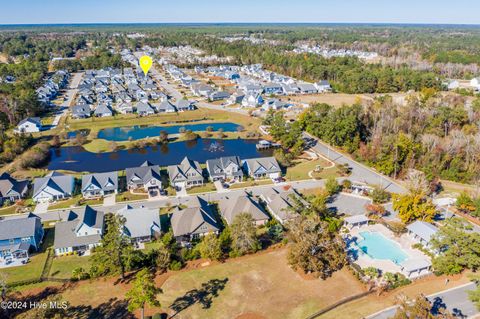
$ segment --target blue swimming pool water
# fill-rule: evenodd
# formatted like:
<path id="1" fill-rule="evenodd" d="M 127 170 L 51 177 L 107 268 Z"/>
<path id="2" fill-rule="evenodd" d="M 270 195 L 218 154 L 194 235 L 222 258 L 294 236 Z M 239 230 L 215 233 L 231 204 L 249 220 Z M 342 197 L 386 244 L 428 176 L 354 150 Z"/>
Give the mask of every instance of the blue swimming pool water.
<path id="1" fill-rule="evenodd" d="M 361 251 L 362 251 L 369 256 L 374 259 L 385 260 L 390 260 L 397 264 L 399 264 L 406 260 L 408 256 L 401 248 L 398 244 L 387 238 L 378 232 L 361 232 L 360 235 L 362 238 L 357 244 Z"/>

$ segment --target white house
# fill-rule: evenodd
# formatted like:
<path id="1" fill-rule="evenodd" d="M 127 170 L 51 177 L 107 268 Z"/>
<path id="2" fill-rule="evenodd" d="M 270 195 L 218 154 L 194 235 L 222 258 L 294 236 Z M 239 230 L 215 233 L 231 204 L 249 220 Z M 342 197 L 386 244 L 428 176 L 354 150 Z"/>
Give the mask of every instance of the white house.
<path id="1" fill-rule="evenodd" d="M 21 121 L 17 126 L 15 130 L 18 133 L 32 133 L 39 132 L 42 130 L 42 126 L 40 118 L 36 117 L 32 118 L 27 118 Z"/>
<path id="2" fill-rule="evenodd" d="M 480 89 L 480 77 L 475 77 L 477 78 L 473 78 L 470 82 L 470 85 L 475 88 Z"/>
<path id="3" fill-rule="evenodd" d="M 34 180 L 33 199 L 34 202 L 45 202 L 59 200 L 71 197 L 74 190 L 75 181 L 74 177 L 61 174 L 56 172 L 53 172 L 42 178 L 37 178 Z"/>

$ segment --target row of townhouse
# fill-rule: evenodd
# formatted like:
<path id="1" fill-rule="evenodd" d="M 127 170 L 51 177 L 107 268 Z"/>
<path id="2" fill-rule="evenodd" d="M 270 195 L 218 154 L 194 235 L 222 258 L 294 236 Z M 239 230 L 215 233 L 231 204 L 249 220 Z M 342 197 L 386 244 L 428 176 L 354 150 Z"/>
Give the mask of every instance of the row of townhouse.
<path id="1" fill-rule="evenodd" d="M 66 87 L 67 84 L 70 77 L 70 73 L 64 70 L 59 70 L 52 75 L 48 77 L 44 84 L 36 90 L 37 97 L 39 101 L 46 104 L 50 104 L 51 101 L 56 98 L 60 90 Z"/>
<path id="2" fill-rule="evenodd" d="M 262 179 L 266 178 L 275 179 L 281 177 L 282 172 L 279 164 L 274 157 L 257 158 L 242 160 L 237 156 L 231 156 L 206 161 L 206 173 L 198 162 L 186 157 L 177 165 L 169 165 L 167 169 L 170 184 L 177 189 L 186 189 L 204 184 L 207 176 L 212 181 L 239 182 L 243 180 L 245 174 L 255 179 Z M 34 179 L 32 198 L 34 202 L 51 202 L 71 198 L 76 192 L 76 181 L 73 176 L 62 174 L 54 171 L 45 176 Z M 155 196 L 163 192 L 162 181 L 159 166 L 147 161 L 140 166 L 126 169 L 126 189 L 131 190 L 142 189 L 150 195 Z M 118 172 L 107 172 L 82 175 L 80 192 L 84 198 L 97 198 L 119 193 Z M 13 202 L 27 197 L 29 182 L 16 180 L 6 173 L 0 176 L 0 202 L 8 201 Z"/>

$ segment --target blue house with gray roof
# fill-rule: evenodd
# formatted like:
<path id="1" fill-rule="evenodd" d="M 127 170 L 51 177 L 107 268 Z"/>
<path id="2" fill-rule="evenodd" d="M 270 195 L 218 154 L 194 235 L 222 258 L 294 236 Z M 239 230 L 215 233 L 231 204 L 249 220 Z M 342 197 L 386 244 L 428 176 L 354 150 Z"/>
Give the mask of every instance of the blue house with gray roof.
<path id="1" fill-rule="evenodd" d="M 28 258 L 28 253 L 31 251 L 38 251 L 40 247 L 44 234 L 44 230 L 42 226 L 40 218 L 32 214 L 31 214 L 20 217 L 0 220 L 0 265 L 7 265 L 13 262 Z"/>

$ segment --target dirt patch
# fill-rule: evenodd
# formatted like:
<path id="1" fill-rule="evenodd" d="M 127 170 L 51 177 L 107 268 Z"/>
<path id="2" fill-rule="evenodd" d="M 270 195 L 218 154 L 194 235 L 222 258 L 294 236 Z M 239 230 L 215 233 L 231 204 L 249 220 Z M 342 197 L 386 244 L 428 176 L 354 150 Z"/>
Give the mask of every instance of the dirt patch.
<path id="1" fill-rule="evenodd" d="M 255 313 L 246 313 L 241 315 L 237 317 L 235 318 L 237 319 L 265 319 L 267 318 L 263 316 Z"/>

